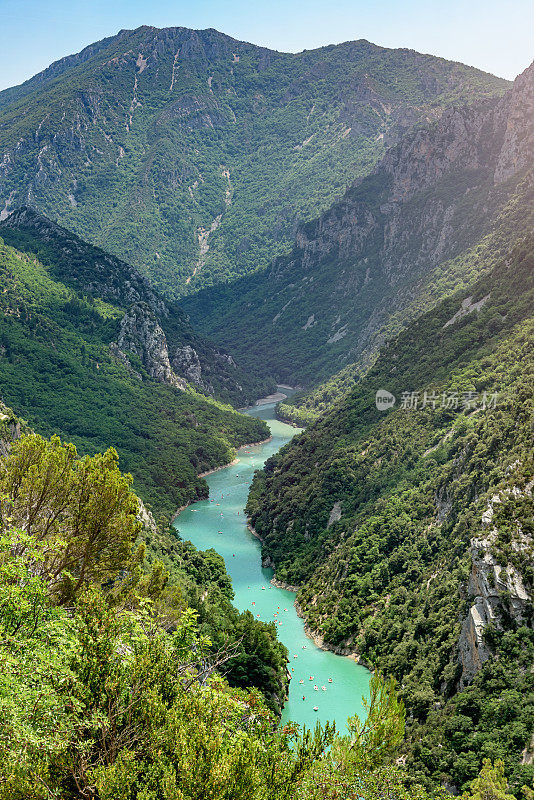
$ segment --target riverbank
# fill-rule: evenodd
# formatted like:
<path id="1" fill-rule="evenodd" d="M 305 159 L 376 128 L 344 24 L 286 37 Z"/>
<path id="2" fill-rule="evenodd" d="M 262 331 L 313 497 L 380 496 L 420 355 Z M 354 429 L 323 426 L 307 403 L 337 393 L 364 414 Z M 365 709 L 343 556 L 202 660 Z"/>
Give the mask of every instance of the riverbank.
<path id="1" fill-rule="evenodd" d="M 288 395 L 282 392 L 277 392 L 257 400 L 256 399 L 255 406 L 269 405 L 267 404 L 277 403 L 288 398 Z"/>
<path id="2" fill-rule="evenodd" d="M 374 668 L 366 662 L 358 652 L 355 647 L 345 647 L 332 645 L 324 642 L 323 636 L 311 628 L 307 620 L 304 612 L 296 599 L 294 604 L 297 614 L 304 622 L 304 629 L 306 636 L 312 640 L 317 647 L 325 651 L 331 652 L 339 656 L 345 657 L 363 666 L 367 669 L 371 670 Z"/>
<path id="3" fill-rule="evenodd" d="M 368 669 L 372 669 L 360 655 L 355 647 L 344 647 L 332 645 L 324 642 L 324 637 L 319 633 L 311 628 L 304 612 L 295 597 L 293 604 L 297 614 L 304 621 L 304 631 L 306 636 L 320 649 L 352 660 Z M 301 587 L 289 584 L 273 576 L 270 581 L 272 586 L 297 594 Z M 263 539 L 248 520 L 247 527 L 251 534 L 263 545 L 265 544 Z M 268 555 L 262 558 L 262 567 L 275 570 L 275 564 Z"/>
<path id="4" fill-rule="evenodd" d="M 232 461 L 206 471 L 197 474 L 197 478 L 204 478 L 229 467 L 235 466 L 239 462 L 239 458 L 235 457 Z M 262 445 L 268 443 L 272 440 L 272 436 L 270 436 L 265 439 L 260 441 L 243 444 L 238 448 L 238 452 L 245 448 Z M 192 504 L 198 501 L 198 499 L 194 499 L 177 509 L 171 518 L 171 524 L 175 522 L 180 513 L 190 506 Z"/>
<path id="5" fill-rule="evenodd" d="M 246 413 L 267 420 L 273 437 L 261 446 L 247 445 L 239 449 L 239 463 L 206 476 L 210 491 L 210 499 L 202 500 L 183 512 L 176 524 L 182 539 L 190 541 L 201 550 L 213 549 L 222 556 L 234 590 L 234 605 L 240 612 L 249 611 L 256 620 L 275 626 L 278 637 L 288 650 L 287 672 L 291 674 L 289 696 L 283 708 L 281 724 L 291 721 L 313 728 L 316 722 L 334 721 L 339 730 L 345 730 L 347 717 L 356 714 L 362 719 L 366 712 L 360 698 L 368 696 L 369 672 L 352 659 L 339 656 L 325 647 L 317 647 L 309 634 L 305 633 L 304 620 L 298 615 L 294 603 L 296 586 L 288 586 L 274 578 L 269 558 L 261 557 L 261 540 L 255 531 L 247 528 L 247 519 L 244 512 L 251 483 L 255 472 L 295 434 L 294 429 L 274 419 L 274 403 L 249 408 Z"/>
<path id="6" fill-rule="evenodd" d="M 198 473 L 197 477 L 202 478 L 206 477 L 219 471 L 235 465 L 239 462 L 239 458 L 237 457 L 231 461 L 225 464 L 204 472 Z M 262 445 L 268 443 L 272 440 L 272 436 L 270 436 L 265 439 L 260 441 L 248 443 L 241 445 L 238 449 L 237 453 L 245 448 L 257 446 Z"/>

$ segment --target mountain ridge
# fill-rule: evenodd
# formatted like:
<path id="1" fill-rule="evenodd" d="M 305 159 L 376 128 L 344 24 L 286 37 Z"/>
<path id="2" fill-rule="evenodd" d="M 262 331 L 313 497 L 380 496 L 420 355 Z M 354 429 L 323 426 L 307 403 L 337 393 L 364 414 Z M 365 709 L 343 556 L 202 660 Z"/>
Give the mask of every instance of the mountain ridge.
<path id="1" fill-rule="evenodd" d="M 476 269 L 488 269 L 495 260 L 489 251 L 503 247 L 506 237 L 512 240 L 517 229 L 513 218 L 532 215 L 531 197 L 533 178 L 530 166 L 534 147 L 533 123 L 534 68 L 531 64 L 502 98 L 445 110 L 438 122 L 415 128 L 389 149 L 373 172 L 357 180 L 334 205 L 315 220 L 299 226 L 292 254 L 275 260 L 270 268 L 228 287 L 211 287 L 184 301 L 184 307 L 204 331 L 225 344 L 236 354 L 259 353 L 278 380 L 312 386 L 357 359 L 371 360 L 387 333 L 391 318 L 412 319 L 418 312 L 418 293 L 423 287 L 429 296 L 429 281 L 441 286 L 433 302 L 472 272 L 468 281 L 476 277 Z M 256 322 L 252 330 L 235 314 L 237 304 L 244 304 Z M 459 270 L 454 261 L 462 256 L 466 263 Z M 479 258 L 476 249 L 487 248 L 486 258 Z"/>
<path id="2" fill-rule="evenodd" d="M 0 382 L 4 399 L 41 434 L 59 433 L 85 453 L 96 453 L 114 445 L 120 457 L 121 468 L 134 474 L 136 491 L 158 516 L 172 517 L 178 507 L 207 495 L 207 486 L 198 474 L 232 461 L 238 446 L 267 437 L 268 429 L 262 422 L 237 413 L 230 407 L 204 393 L 214 385 L 219 396 L 247 397 L 238 381 L 242 374 L 234 362 L 195 334 L 183 315 L 175 314 L 130 266 L 92 246 L 32 210 L 16 212 L 0 225 L 0 271 L 3 289 L 0 295 Z"/>
<path id="3" fill-rule="evenodd" d="M 52 74 L 38 76 L 20 88 L 0 95 L 0 217 L 23 202 L 139 268 L 157 288 L 170 298 L 251 272 L 287 250 L 297 223 L 328 207 L 354 177 L 368 173 L 389 143 L 423 120 L 436 119 L 447 106 L 480 97 L 500 95 L 509 83 L 465 66 L 406 50 L 393 51 L 361 40 L 295 54 L 280 53 L 232 39 L 214 31 L 141 28 L 98 43 L 52 68 Z"/>
<path id="4" fill-rule="evenodd" d="M 150 348 L 142 344 L 138 335 L 130 339 L 130 350 L 138 354 L 153 377 L 158 373 L 162 382 L 174 383 L 184 388 L 187 380 L 199 390 L 238 405 L 245 405 L 255 399 L 258 387 L 270 389 L 272 385 L 251 382 L 250 377 L 239 368 L 228 354 L 195 334 L 183 312 L 175 305 L 167 303 L 152 288 L 147 278 L 129 265 L 99 248 L 88 244 L 66 229 L 30 208 L 22 207 L 10 213 L 0 224 L 0 234 L 9 245 L 23 244 L 25 248 L 32 247 L 40 253 L 42 258 L 47 258 L 51 274 L 77 292 L 90 295 L 120 306 L 126 312 L 121 324 L 123 340 L 131 307 L 135 307 L 138 328 L 152 327 L 160 340 L 157 346 Z M 158 362 L 167 362 L 162 373 Z M 171 363 L 180 374 L 173 376 Z"/>

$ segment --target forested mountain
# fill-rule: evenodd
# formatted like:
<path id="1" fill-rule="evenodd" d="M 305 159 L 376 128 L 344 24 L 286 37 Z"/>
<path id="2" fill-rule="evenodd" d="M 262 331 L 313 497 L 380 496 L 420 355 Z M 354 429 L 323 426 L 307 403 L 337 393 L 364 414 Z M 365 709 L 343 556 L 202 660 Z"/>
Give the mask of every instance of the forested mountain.
<path id="1" fill-rule="evenodd" d="M 445 108 L 503 94 L 508 82 L 463 65 L 408 50 L 388 50 L 362 40 L 295 54 L 280 53 L 235 40 L 214 30 L 162 29 L 144 27 L 104 40 L 58 62 L 19 87 L 0 92 L 0 214 L 27 203 L 85 238 L 121 257 L 149 276 L 154 286 L 171 297 L 254 271 L 290 248 L 296 224 L 329 207 L 357 177 L 369 173 L 384 151 L 412 126 L 437 119 Z"/>
<path id="2" fill-rule="evenodd" d="M 199 634 L 211 638 L 209 649 L 215 658 L 218 651 L 226 650 L 230 657 L 225 663 L 225 674 L 231 685 L 261 689 L 271 709 L 278 714 L 287 689 L 286 654 L 272 626 L 261 623 L 248 612 L 241 614 L 232 606 L 233 590 L 222 559 L 215 551 L 199 552 L 188 542 L 181 541 L 175 532 L 157 524 L 140 499 L 126 492 L 130 482 L 120 475 L 114 453 L 79 459 L 72 445 L 61 444 L 57 436 L 49 442 L 34 434 L 25 421 L 0 401 L 0 469 L 5 508 L 11 508 L 10 525 L 21 524 L 37 541 L 50 540 L 58 533 L 54 525 L 68 531 L 78 513 L 78 524 L 85 529 L 77 534 L 82 542 L 87 534 L 90 515 L 100 523 L 97 557 L 109 562 L 107 547 L 117 546 L 105 539 L 126 535 L 130 524 L 134 549 L 129 554 L 127 545 L 121 557 L 131 572 L 128 580 L 144 582 L 144 590 L 160 603 L 160 610 L 170 618 L 181 615 L 186 607 L 196 612 Z M 83 497 L 81 471 L 90 485 L 102 495 L 101 502 L 111 510 L 103 531 L 103 508 L 98 509 L 97 496 Z M 102 584 L 102 577 L 95 563 L 87 566 L 85 584 L 77 587 L 74 594 L 85 591 L 88 583 Z M 75 551 L 75 531 L 70 530 L 71 540 L 68 548 Z M 6 574 L 1 571 L 0 582 L 4 591 Z M 3 538 L 0 560 L 6 557 Z M 135 576 L 136 569 L 151 577 Z M 75 511 L 76 501 L 82 504 L 81 510 Z M 122 511 L 122 517 L 114 506 L 114 500 Z M 65 591 L 68 580 L 64 574 L 65 583 L 60 591 Z M 71 569 L 71 577 L 76 577 L 76 569 Z M 28 501 L 27 490 L 34 494 Z M 70 602 L 73 594 L 63 599 Z M 58 592 L 58 580 L 53 591 Z M 40 494 L 36 492 L 39 479 Z"/>
<path id="3" fill-rule="evenodd" d="M 192 800 L 323 800 L 325 794 L 354 793 L 366 800 L 391 792 L 402 800 L 440 798 L 413 784 L 403 769 L 393 764 L 404 730 L 404 708 L 396 696 L 393 681 L 372 677 L 367 720 L 350 719 L 348 736 L 336 735 L 331 725 L 301 732 L 292 724 L 279 727 L 275 713 L 284 687 L 287 652 L 277 641 L 275 625 L 256 621 L 248 610 L 241 615 L 230 606 L 231 589 L 221 559 L 213 552 L 200 553 L 178 541 L 170 545 L 172 568 L 170 573 L 159 560 L 148 563 L 140 540 L 148 533 L 154 555 L 154 526 L 131 490 L 131 477 L 120 474 L 115 451 L 79 459 L 72 445 L 32 434 L 7 406 L 0 402 L 0 664 L 0 800 L 77 800 L 81 797 L 109 800 L 183 799 Z M 472 800 L 496 786 L 507 799 L 503 763 L 487 761 L 472 785 Z M 156 555 L 166 555 L 160 538 Z"/>
<path id="4" fill-rule="evenodd" d="M 25 209 L 13 213 L 0 226 L 0 267 L 0 382 L 4 400 L 17 410 L 42 434 L 59 433 L 75 443 L 86 454 L 117 447 L 121 468 L 134 474 L 136 491 L 159 512 L 170 516 L 180 505 L 207 495 L 207 485 L 197 474 L 231 461 L 238 445 L 267 438 L 268 430 L 263 422 L 235 413 L 231 407 L 203 393 L 209 391 L 241 403 L 248 397 L 239 382 L 248 380 L 229 357 L 195 335 L 179 310 L 164 303 L 137 272 L 123 262 L 86 243 L 35 212 Z"/>
<path id="5" fill-rule="evenodd" d="M 123 360 L 127 356 L 137 356 L 150 376 L 158 381 L 183 388 L 186 380 L 201 391 L 238 406 L 243 406 L 257 397 L 259 393 L 273 388 L 274 383 L 253 371 L 240 369 L 227 352 L 216 347 L 197 334 L 192 328 L 187 317 L 177 304 L 167 302 L 154 291 L 147 279 L 128 264 L 93 246 L 31 209 L 24 207 L 9 214 L 0 224 L 0 234 L 5 242 L 24 251 L 36 254 L 46 265 L 51 275 L 82 296 L 97 298 L 116 305 L 125 312 L 116 331 L 117 343 L 112 346 L 115 354 Z"/>
<path id="6" fill-rule="evenodd" d="M 248 365 L 258 361 L 281 381 L 313 386 L 354 362 L 353 377 L 368 368 L 381 343 L 457 287 L 466 286 L 505 255 L 522 235 L 532 228 L 534 133 L 534 65 L 516 79 L 513 88 L 502 98 L 447 111 L 438 122 L 407 133 L 399 144 L 391 148 L 371 174 L 356 181 L 341 200 L 316 220 L 299 227 L 292 255 L 277 259 L 271 268 L 229 285 L 208 289 L 185 301 L 192 320 Z"/>
<path id="7" fill-rule="evenodd" d="M 534 308 L 534 241 L 531 234 L 484 278 L 433 308 L 383 347 L 376 363 L 342 400 L 264 466 L 252 485 L 247 511 L 280 580 L 302 586 L 296 598 L 310 626 L 329 646 L 359 653 L 365 661 L 397 677 L 409 720 L 405 755 L 410 775 L 459 788 L 475 776 L 485 756 L 502 757 L 516 788 L 533 777 L 534 677 L 533 591 L 534 587 L 533 468 Z M 377 406 L 377 393 L 387 401 Z"/>
<path id="8" fill-rule="evenodd" d="M 208 30 L 143 27 L 97 42 L 0 96 L 0 800 L 385 800 L 443 800 L 444 793 L 464 792 L 463 800 L 534 800 L 534 413 L 534 64 L 511 84 L 469 67 L 405 49 L 392 51 L 361 40 L 294 54 L 275 52 Z M 275 626 L 236 610 L 223 556 L 199 551 L 167 525 L 175 510 L 209 494 L 201 474 L 233 460 L 237 447 L 269 437 L 266 422 L 234 411 L 282 382 L 313 389 L 279 405 L 280 415 L 309 426 L 255 473 L 245 513 L 280 581 L 298 588 L 297 606 L 317 644 L 356 657 L 373 670 L 365 719 L 350 718 L 347 737 L 319 724 L 313 732 L 278 723 L 292 668 Z"/>

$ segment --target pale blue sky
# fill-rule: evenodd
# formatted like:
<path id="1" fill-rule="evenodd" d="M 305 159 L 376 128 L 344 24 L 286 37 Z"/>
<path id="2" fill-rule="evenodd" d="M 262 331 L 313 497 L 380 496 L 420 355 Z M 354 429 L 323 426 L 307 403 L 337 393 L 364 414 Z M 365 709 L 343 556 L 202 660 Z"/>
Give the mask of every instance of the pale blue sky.
<path id="1" fill-rule="evenodd" d="M 407 47 L 466 63 L 511 79 L 528 66 L 534 58 L 534 0 L 337 0 L 196 0 L 190 3 L 183 0 L 0 0 L 0 89 L 18 84 L 63 56 L 78 51 L 88 44 L 125 28 L 134 28 L 144 24 L 160 27 L 184 26 L 198 29 L 212 27 L 238 38 L 280 50 L 295 52 L 331 43 L 363 38 L 387 47 Z"/>

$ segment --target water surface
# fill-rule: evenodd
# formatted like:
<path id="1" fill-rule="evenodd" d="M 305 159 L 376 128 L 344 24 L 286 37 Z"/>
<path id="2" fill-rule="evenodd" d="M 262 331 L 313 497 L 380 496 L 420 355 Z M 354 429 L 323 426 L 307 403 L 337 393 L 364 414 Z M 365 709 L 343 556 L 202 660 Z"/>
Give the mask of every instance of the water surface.
<path id="1" fill-rule="evenodd" d="M 266 420 L 271 430 L 272 440 L 265 444 L 240 448 L 238 463 L 206 477 L 210 490 L 210 499 L 193 504 L 181 513 L 174 524 L 183 539 L 189 540 L 199 549 L 213 548 L 223 556 L 235 592 L 234 605 L 241 611 L 248 609 L 260 620 L 277 622 L 278 635 L 289 651 L 288 667 L 292 675 L 288 700 L 283 710 L 282 721 L 292 720 L 312 727 L 318 718 L 321 722 L 335 721 L 339 731 L 345 731 L 347 717 L 354 714 L 363 715 L 362 696 L 368 694 L 369 671 L 352 660 L 320 649 L 305 635 L 303 620 L 299 618 L 294 607 L 295 595 L 291 592 L 271 586 L 272 570 L 261 568 L 261 545 L 248 529 L 244 510 L 253 473 L 297 433 L 297 429 L 274 419 L 274 403 L 251 408 L 245 413 Z"/>

